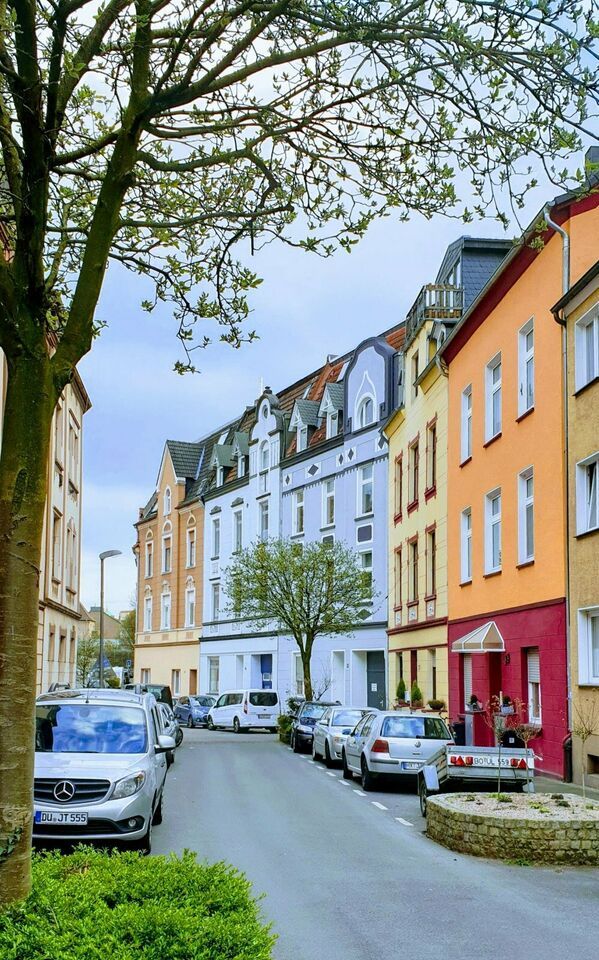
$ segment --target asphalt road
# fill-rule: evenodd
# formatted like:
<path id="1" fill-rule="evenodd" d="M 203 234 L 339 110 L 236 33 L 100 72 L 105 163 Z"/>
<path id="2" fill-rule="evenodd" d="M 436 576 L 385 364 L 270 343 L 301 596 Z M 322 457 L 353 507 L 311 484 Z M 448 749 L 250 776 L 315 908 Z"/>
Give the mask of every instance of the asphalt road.
<path id="1" fill-rule="evenodd" d="M 307 757 L 295 755 L 270 734 L 235 735 L 231 733 L 185 730 L 185 741 L 169 774 L 163 824 L 154 831 L 154 854 L 193 849 L 209 861 L 226 860 L 246 872 L 257 895 L 264 894 L 263 912 L 280 938 L 274 952 L 277 960 L 383 960 L 407 956 L 429 960 L 488 960 L 495 956 L 545 960 L 596 957 L 599 943 L 599 871 L 591 868 L 539 868 L 507 865 L 454 854 L 426 838 L 415 795 L 387 789 L 363 795 L 358 783 L 344 784 L 340 770 L 331 771 Z"/>

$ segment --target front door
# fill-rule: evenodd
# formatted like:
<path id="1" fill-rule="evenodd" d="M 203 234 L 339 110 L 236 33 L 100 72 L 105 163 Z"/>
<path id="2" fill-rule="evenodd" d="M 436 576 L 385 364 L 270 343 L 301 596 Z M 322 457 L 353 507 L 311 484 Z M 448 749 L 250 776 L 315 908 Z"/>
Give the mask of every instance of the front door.
<path id="1" fill-rule="evenodd" d="M 190 669 L 189 676 L 189 692 L 191 696 L 196 695 L 198 691 L 197 686 L 197 676 L 198 672 L 197 669 Z"/>
<path id="2" fill-rule="evenodd" d="M 367 706 L 377 709 L 386 709 L 386 682 L 385 657 L 383 651 L 367 652 Z"/>

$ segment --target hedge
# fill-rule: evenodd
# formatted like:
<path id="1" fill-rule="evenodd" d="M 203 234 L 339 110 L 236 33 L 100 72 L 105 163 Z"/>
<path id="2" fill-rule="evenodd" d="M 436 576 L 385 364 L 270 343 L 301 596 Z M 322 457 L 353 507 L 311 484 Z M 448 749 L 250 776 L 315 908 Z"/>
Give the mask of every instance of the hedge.
<path id="1" fill-rule="evenodd" d="M 186 851 L 182 857 L 145 857 L 136 853 L 109 853 L 81 847 L 68 857 L 56 852 L 34 856 L 32 894 L 24 901 L 0 913 L 0 957 L 4 960 L 271 960 L 274 937 L 263 921 L 248 880 L 235 869 L 223 863 L 208 865 L 196 863 L 195 854 Z"/>

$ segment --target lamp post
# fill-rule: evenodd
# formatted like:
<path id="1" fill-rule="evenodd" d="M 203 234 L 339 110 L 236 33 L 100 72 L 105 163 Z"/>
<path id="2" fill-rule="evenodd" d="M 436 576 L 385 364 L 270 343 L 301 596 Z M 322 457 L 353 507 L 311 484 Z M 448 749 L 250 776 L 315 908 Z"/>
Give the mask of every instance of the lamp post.
<path id="1" fill-rule="evenodd" d="M 99 555 L 100 563 L 100 629 L 99 652 L 99 674 L 98 685 L 101 690 L 104 686 L 104 561 L 111 557 L 121 555 L 123 551 L 117 550 L 111 550 L 103 552 Z"/>

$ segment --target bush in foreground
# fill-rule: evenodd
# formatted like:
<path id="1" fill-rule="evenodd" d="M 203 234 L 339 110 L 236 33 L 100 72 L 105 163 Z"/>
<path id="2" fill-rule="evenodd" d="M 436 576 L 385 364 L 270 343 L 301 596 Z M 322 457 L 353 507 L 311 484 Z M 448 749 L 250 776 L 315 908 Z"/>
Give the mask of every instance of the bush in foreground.
<path id="1" fill-rule="evenodd" d="M 0 913 L 0 957 L 4 960 L 175 960 L 271 960 L 274 937 L 263 922 L 248 880 L 234 869 L 222 863 L 211 865 L 198 864 L 190 851 L 176 857 L 144 857 L 134 853 L 108 853 L 82 847 L 67 857 L 56 853 L 34 857 L 32 893 L 27 900 Z"/>

